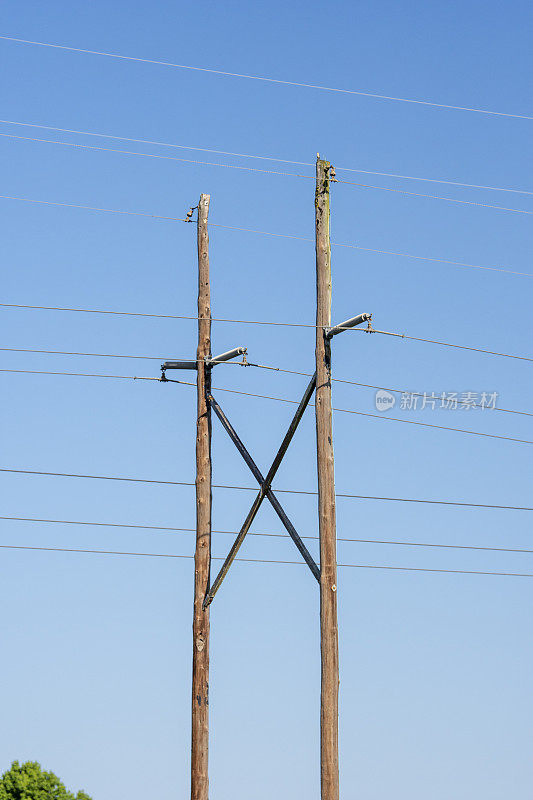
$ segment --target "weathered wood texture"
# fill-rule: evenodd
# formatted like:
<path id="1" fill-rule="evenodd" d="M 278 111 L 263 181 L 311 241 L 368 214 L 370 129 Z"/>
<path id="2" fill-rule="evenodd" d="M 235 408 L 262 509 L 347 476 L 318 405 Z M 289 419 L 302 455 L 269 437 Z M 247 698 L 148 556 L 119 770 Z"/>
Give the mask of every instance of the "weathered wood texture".
<path id="1" fill-rule="evenodd" d="M 205 357 L 211 357 L 211 322 L 209 264 L 209 239 L 207 225 L 210 196 L 202 194 L 199 201 L 197 234 L 199 279 L 198 284 L 198 318 L 197 381 L 197 427 L 196 450 L 197 471 L 196 484 L 196 515 L 197 527 L 195 558 L 193 634 L 192 718 L 191 767 L 191 800 L 208 800 L 209 789 L 208 770 L 209 721 L 209 608 L 203 609 L 203 602 L 209 587 L 211 551 L 211 478 L 212 474 L 211 457 L 211 423 L 210 408 L 207 398 L 210 393 L 211 370 L 205 365 Z"/>
<path id="2" fill-rule="evenodd" d="M 331 325 L 331 298 L 332 294 L 331 273 L 329 183 L 329 162 L 318 159 L 316 169 L 315 219 L 316 225 L 316 278 L 317 282 L 316 351 L 316 422 L 317 444 L 318 496 L 321 577 L 320 586 L 321 676 L 321 800 L 339 800 L 338 723 L 339 663 L 338 650 L 337 602 L 336 512 L 335 508 L 334 459 L 332 439 L 331 370 L 330 342 L 326 339 L 324 328 Z"/>

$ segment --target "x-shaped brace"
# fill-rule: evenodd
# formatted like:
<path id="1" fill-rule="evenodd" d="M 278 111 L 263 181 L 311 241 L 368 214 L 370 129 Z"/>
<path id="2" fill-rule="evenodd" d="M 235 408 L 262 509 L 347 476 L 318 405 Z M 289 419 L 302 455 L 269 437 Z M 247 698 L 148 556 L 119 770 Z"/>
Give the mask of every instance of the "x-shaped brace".
<path id="1" fill-rule="evenodd" d="M 213 396 L 209 395 L 208 402 L 260 485 L 260 489 L 226 559 L 204 599 L 203 607 L 206 608 L 211 603 L 239 550 L 265 497 L 267 498 L 276 512 L 317 581 L 320 582 L 320 570 L 295 529 L 271 488 L 271 484 L 287 450 L 295 432 L 315 389 L 316 379 L 316 373 L 312 378 L 306 390 L 275 458 L 265 479 L 246 448 Z"/>

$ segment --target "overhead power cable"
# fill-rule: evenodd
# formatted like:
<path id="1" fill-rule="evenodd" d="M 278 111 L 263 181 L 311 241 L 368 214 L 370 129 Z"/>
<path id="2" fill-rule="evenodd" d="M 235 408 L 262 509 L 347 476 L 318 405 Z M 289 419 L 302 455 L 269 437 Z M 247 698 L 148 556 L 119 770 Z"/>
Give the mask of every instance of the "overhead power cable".
<path id="1" fill-rule="evenodd" d="M 16 348 L 0 347 L 0 351 L 5 352 L 16 352 L 53 355 L 84 356 L 95 357 L 118 358 L 141 360 L 139 359 L 159 361 L 164 360 L 164 357 L 160 357 L 141 355 L 119 354 L 97 353 L 78 352 L 21 348 Z M 236 363 L 234 362 L 220 362 L 223 363 Z"/>
<path id="2" fill-rule="evenodd" d="M 199 72 L 276 84 L 365 97 L 376 99 L 427 106 L 451 110 L 471 112 L 494 116 L 529 120 L 533 120 L 533 116 L 497 111 L 465 106 L 441 103 L 433 101 L 394 96 L 359 90 L 354 90 L 286 80 L 268 77 L 238 73 L 202 67 L 180 64 L 167 61 L 136 57 L 63 45 L 23 39 L 18 37 L 0 36 L 0 39 L 17 43 L 45 47 L 79 53 L 108 57 L 123 60 Z"/>
<path id="3" fill-rule="evenodd" d="M 116 375 L 93 373 L 79 373 L 55 371 L 29 370 L 21 369 L 9 369 L 1 368 L 0 373 L 33 374 L 55 376 L 71 376 L 76 377 L 99 378 L 135 380 L 145 380 L 162 382 L 160 378 L 154 377 L 134 376 Z M 189 384 L 193 386 L 197 384 Z"/>
<path id="4" fill-rule="evenodd" d="M 527 273 L 502 267 L 494 267 L 425 256 L 420 256 L 401 252 L 370 248 L 348 243 L 331 242 L 332 246 L 340 247 L 374 253 L 380 255 L 386 255 L 443 264 L 465 268 L 472 268 L 517 275 L 525 277 L 533 277 L 533 273 Z M 121 210 L 44 200 L 38 200 L 16 196 L 0 195 L 0 199 L 5 199 L 51 206 L 73 208 L 84 210 L 161 220 L 176 223 L 184 223 L 189 221 L 182 218 L 158 215 L 149 213 Z M 274 232 L 269 232 L 248 228 L 224 225 L 210 222 L 208 226 L 223 229 L 298 241 L 310 242 L 314 244 L 315 240 L 309 237 L 304 237 Z"/>
<path id="5" fill-rule="evenodd" d="M 397 337 L 410 340 L 458 349 L 482 353 L 502 357 L 510 358 L 527 361 L 533 361 L 533 358 L 514 354 L 503 353 L 495 351 L 452 343 L 429 339 L 428 338 L 416 337 L 405 334 L 401 334 L 387 331 L 376 330 L 375 333 Z"/>
<path id="6" fill-rule="evenodd" d="M 126 155 L 159 159 L 183 163 L 187 163 L 212 167 L 218 167 L 257 173 L 315 180 L 315 175 L 305 175 L 238 165 L 200 161 L 196 159 L 188 159 L 165 155 L 100 147 L 78 143 L 74 143 L 33 137 L 23 137 L 12 134 L 0 133 L 0 137 L 43 143 L 55 144 L 74 148 L 94 151 L 109 152 Z M 408 191 L 403 189 L 365 184 L 336 179 L 337 183 L 364 189 L 382 190 L 415 197 L 419 197 L 464 205 L 473 206 L 495 210 L 528 215 L 533 215 L 532 211 L 472 201 Z"/>
<path id="7" fill-rule="evenodd" d="M 0 308 L 9 308 L 31 310 L 41 310 L 80 313 L 89 313 L 152 318 L 190 320 L 198 321 L 199 317 L 195 316 L 134 312 L 111 310 L 64 307 L 41 306 L 24 304 L 0 303 Z M 505 357 L 532 362 L 533 358 L 519 355 L 498 352 L 484 349 L 410 336 L 404 334 L 372 329 L 351 328 L 347 332 L 379 334 L 428 343 L 487 354 L 501 357 Z M 298 327 L 312 329 L 316 329 L 316 325 L 300 323 L 220 318 L 214 317 L 210 319 L 214 322 L 237 324 L 264 325 L 282 327 Z"/>
<path id="8" fill-rule="evenodd" d="M 166 356 L 149 356 L 143 355 L 121 354 L 64 351 L 41 349 L 17 348 L 0 347 L 0 352 L 17 352 L 39 354 L 77 356 L 101 358 L 111 358 L 141 360 L 148 360 L 160 362 L 166 359 Z M 228 366 L 247 366 L 247 362 L 241 361 L 217 361 L 212 359 L 210 363 L 219 365 L 220 364 Z M 196 361 L 196 359 L 182 357 L 180 360 L 185 361 Z"/>
<path id="9" fill-rule="evenodd" d="M 136 360 L 149 360 L 160 362 L 164 360 L 166 356 L 150 356 L 142 355 L 63 351 L 40 349 L 18 348 L 0 347 L 0 352 L 10 352 L 55 355 L 78 356 L 87 357 L 129 359 Z M 356 386 L 363 388 L 368 388 L 424 398 L 429 403 L 428 394 L 404 389 L 400 389 L 377 385 L 373 385 L 340 378 L 332 378 L 333 382 Z M 249 362 L 235 361 L 219 362 L 224 365 L 257 368 L 287 374 L 311 377 L 311 373 Z M 494 411 L 517 414 L 525 416 L 533 416 L 533 413 L 487 405 L 472 403 L 468 407 Z M 187 361 L 185 356 L 177 360 Z M 73 373 L 60 373 L 64 375 Z M 462 401 L 457 400 L 458 405 Z"/>
<path id="10" fill-rule="evenodd" d="M 143 157 L 174 161 L 176 162 L 196 164 L 206 166 L 222 167 L 244 171 L 256 172 L 290 177 L 305 178 L 310 178 L 314 179 L 314 176 L 298 175 L 297 174 L 238 165 L 200 161 L 200 160 L 180 158 L 175 156 L 138 152 L 93 146 L 79 143 L 74 143 L 40 138 L 19 136 L 12 134 L 0 133 L 0 137 L 60 145 L 81 149 L 106 152 Z"/>
<path id="11" fill-rule="evenodd" d="M 516 443 L 533 444 L 533 441 L 465 429 L 439 425 L 387 416 L 385 415 L 340 408 L 332 408 L 335 413 L 348 413 L 375 419 L 391 421 L 441 430 L 451 431 L 471 435 L 500 440 L 511 441 Z M 1 368 L 0 373 L 33 374 L 56 376 L 65 376 L 93 378 L 104 378 L 134 380 L 148 380 L 162 382 L 162 378 L 139 376 L 109 375 L 105 374 L 64 372 Z M 299 405 L 299 401 L 278 397 L 213 386 L 214 390 L 250 397 Z M 165 378 L 165 382 L 197 387 L 195 383 Z"/>
<path id="12" fill-rule="evenodd" d="M 414 192 L 403 189 L 365 184 L 336 179 L 336 183 L 367 189 L 379 190 L 402 194 L 407 196 L 418 197 L 437 200 L 463 205 L 474 206 L 496 210 L 516 213 L 520 213 L 528 215 L 533 215 L 533 211 L 513 208 L 467 200 L 433 195 L 418 192 Z"/>
<path id="13" fill-rule="evenodd" d="M 192 487 L 197 485 L 193 482 L 116 476 L 58 472 L 12 468 L 0 468 L 0 472 L 6 473 L 39 476 L 76 478 L 83 479 L 104 480 L 161 485 L 182 486 Z M 382 501 L 418 503 L 434 505 L 441 505 L 474 508 L 482 508 L 519 511 L 533 511 L 533 507 L 516 506 L 429 499 L 377 496 L 368 496 L 337 492 L 336 498 L 360 499 Z M 273 487 L 274 492 L 310 496 L 317 496 L 317 491 L 288 489 Z M 220 484 L 213 484 L 213 488 L 221 489 L 258 492 L 256 487 Z"/>
<path id="14" fill-rule="evenodd" d="M 333 382 L 345 384 L 365 388 L 369 388 L 379 390 L 384 390 L 389 392 L 425 398 L 429 403 L 436 398 L 429 398 L 428 393 L 424 393 L 403 389 L 393 388 L 381 385 L 376 385 L 363 383 L 341 378 L 332 378 Z M 288 369 L 279 367 L 248 362 L 242 366 L 259 368 L 282 373 L 287 374 L 311 377 L 311 373 Z M 516 410 L 478 404 L 472 403 L 469 407 L 508 413 L 513 413 L 526 416 L 533 416 L 533 413 Z M 456 402 L 460 405 L 460 399 Z"/>
<path id="15" fill-rule="evenodd" d="M 167 357 L 161 356 L 157 357 L 153 356 L 125 354 L 93 353 L 39 349 L 19 348 L 0 347 L 0 352 L 17 352 L 37 354 L 74 356 L 142 360 L 162 361 Z M 364 388 L 389 391 L 389 392 L 420 397 L 428 401 L 428 394 L 419 392 L 378 385 L 373 385 L 340 378 L 332 378 L 333 382 L 346 384 Z M 226 361 L 219 363 L 227 365 L 258 368 L 281 373 L 302 376 L 311 377 L 311 373 L 249 362 Z M 468 407 L 529 416 L 533 416 L 533 413 L 473 403 Z M 177 360 L 187 361 L 185 356 Z"/>
<path id="16" fill-rule="evenodd" d="M 533 441 L 475 431 L 447 426 L 438 425 L 417 421 L 404 419 L 366 412 L 361 412 L 356 410 L 332 407 L 332 411 L 339 413 L 347 413 L 376 419 L 380 419 L 425 427 L 462 433 L 466 434 L 527 444 L 533 444 Z M 225 388 L 217 387 L 213 387 L 214 391 L 221 391 L 264 399 L 282 402 L 287 402 L 298 405 L 298 401 L 273 396 L 251 393 Z M 178 383 L 183 383 L 187 386 L 186 382 L 176 381 Z M 196 384 L 191 383 L 187 385 L 196 386 Z"/>
<path id="17" fill-rule="evenodd" d="M 309 167 L 316 166 L 311 162 L 306 162 L 264 155 L 258 155 L 187 145 L 114 135 L 82 130 L 60 128 L 60 127 L 10 120 L 0 119 L 0 123 L 73 134 L 143 144 L 200 152 L 205 152 L 225 156 L 267 161 Z M 427 182 L 460 187 L 464 188 L 505 192 L 527 195 L 533 195 L 533 191 L 506 187 L 499 187 L 455 181 L 394 173 L 348 167 L 336 167 L 337 172 L 343 171 L 387 177 L 405 180 Z"/>
<path id="18" fill-rule="evenodd" d="M 155 558 L 175 558 L 194 559 L 194 555 L 188 555 L 161 553 L 147 553 L 126 551 L 102 550 L 75 548 L 16 545 L 0 544 L 0 548 L 27 551 L 41 551 L 108 555 L 123 556 L 135 556 Z M 431 573 L 447 573 L 452 574 L 475 575 L 533 578 L 533 573 L 498 572 L 431 568 L 382 565 L 346 564 L 339 564 L 338 568 L 350 568 L 403 571 Z M 251 563 L 273 564 L 306 565 L 303 561 L 291 561 L 278 559 L 234 558 L 235 561 Z M 213 560 L 225 561 L 224 557 L 213 557 Z"/>
<path id="19" fill-rule="evenodd" d="M 0 520 L 66 525 L 78 525 L 82 526 L 142 530 L 171 533 L 176 532 L 195 533 L 197 528 L 185 527 L 163 526 L 71 520 L 62 520 L 42 518 L 34 518 L 10 516 L 0 516 Z M 443 543 L 369 539 L 338 537 L 336 541 L 346 543 L 357 543 L 414 547 L 437 548 L 495 552 L 501 552 L 527 554 L 533 554 L 533 549 L 492 547 L 492 546 L 463 545 Z M 287 539 L 287 534 L 281 533 L 249 532 L 248 536 Z M 239 531 L 227 530 L 212 530 L 211 533 L 218 534 L 237 535 Z M 315 541 L 319 541 L 319 537 L 302 535 L 300 539 Z"/>

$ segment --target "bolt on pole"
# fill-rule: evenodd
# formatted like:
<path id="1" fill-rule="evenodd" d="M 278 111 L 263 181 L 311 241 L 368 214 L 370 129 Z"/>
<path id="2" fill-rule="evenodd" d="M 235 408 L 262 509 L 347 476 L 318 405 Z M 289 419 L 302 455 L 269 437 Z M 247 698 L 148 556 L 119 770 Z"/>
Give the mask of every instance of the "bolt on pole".
<path id="1" fill-rule="evenodd" d="M 198 249 L 198 332 L 197 369 L 196 508 L 196 535 L 193 624 L 192 720 L 191 755 L 191 800 L 208 800 L 209 784 L 208 771 L 209 723 L 209 608 L 203 608 L 204 599 L 209 589 L 211 553 L 212 466 L 211 461 L 211 413 L 208 398 L 211 392 L 211 368 L 208 362 L 211 357 L 211 322 L 209 260 L 209 239 L 207 226 L 210 196 L 202 193 L 198 207 L 197 237 Z"/>
<path id="2" fill-rule="evenodd" d="M 331 374 L 331 344 L 326 332 L 330 331 L 332 287 L 331 276 L 330 215 L 330 163 L 318 157 L 316 164 L 315 220 L 316 234 L 316 274 L 317 294 L 316 333 L 316 414 L 318 489 L 318 503 L 320 546 L 320 627 L 321 649 L 321 709 L 320 718 L 321 740 L 321 800 L 339 800 L 338 712 L 339 673 L 337 602 L 336 516 L 334 478 L 334 459 L 332 435 Z"/>

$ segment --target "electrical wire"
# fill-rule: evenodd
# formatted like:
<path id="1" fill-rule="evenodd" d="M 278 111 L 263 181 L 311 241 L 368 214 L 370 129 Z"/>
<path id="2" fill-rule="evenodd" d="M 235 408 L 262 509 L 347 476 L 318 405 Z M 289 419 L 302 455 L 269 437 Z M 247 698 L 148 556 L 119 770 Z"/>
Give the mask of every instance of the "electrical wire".
<path id="1" fill-rule="evenodd" d="M 478 436 L 493 438 L 527 444 L 533 444 L 533 441 L 475 431 L 447 426 L 442 426 L 418 421 L 408 420 L 372 413 L 333 407 L 332 411 L 339 413 L 347 413 L 367 417 L 409 424 L 437 429 L 463 433 Z M 298 405 L 298 401 L 266 395 L 261 395 L 225 388 L 217 387 L 213 387 L 214 391 L 223 391 L 238 394 L 283 402 L 287 402 Z M 197 384 L 189 384 L 195 386 Z M 175 381 L 181 383 L 181 381 Z"/>
<path id="2" fill-rule="evenodd" d="M 17 352 L 52 355 L 82 356 L 104 358 L 121 358 L 125 359 L 163 361 L 166 357 L 159 357 L 140 355 L 76 352 L 39 349 L 0 347 L 0 352 Z M 402 389 L 393 388 L 384 386 L 367 384 L 346 379 L 332 378 L 333 382 L 346 384 L 365 388 L 369 388 L 420 397 L 427 398 L 427 393 L 423 393 Z M 244 362 L 227 361 L 218 363 L 236 366 L 257 368 L 300 376 L 311 377 L 311 373 L 254 363 L 248 361 Z M 479 404 L 469 404 L 469 407 L 515 414 L 526 416 L 533 416 L 533 413 Z M 193 360 L 182 357 L 181 361 Z"/>
<path id="3" fill-rule="evenodd" d="M 0 36 L 0 39 L 17 43 L 63 50 L 73 52 L 107 57 L 134 62 L 188 70 L 199 72 L 276 84 L 365 97 L 369 98 L 413 104 L 451 110 L 471 112 L 494 116 L 528 120 L 533 120 L 533 116 L 455 105 L 440 103 L 433 101 L 393 96 L 358 90 L 353 90 L 272 78 L 263 76 L 251 75 L 175 63 L 159 60 L 128 56 L 112 53 L 24 39 L 16 37 Z"/>
<path id="4" fill-rule="evenodd" d="M 512 354 L 504 353 L 452 343 L 412 336 L 405 334 L 401 334 L 384 331 L 379 330 L 373 331 L 373 332 L 384 335 L 395 336 L 404 339 L 443 346 L 458 349 L 482 353 L 497 356 L 510 358 L 527 361 L 533 361 L 533 358 Z"/>
<path id="5" fill-rule="evenodd" d="M 336 179 L 335 182 L 341 184 L 348 185 L 360 188 L 387 191 L 415 197 L 419 197 L 437 200 L 464 205 L 481 207 L 490 209 L 515 213 L 521 213 L 527 215 L 533 215 L 533 211 L 513 208 L 467 200 L 464 200 L 409 191 L 404 189 L 364 184 Z M 309 176 L 297 176 L 300 177 L 311 177 Z"/>
<path id="6" fill-rule="evenodd" d="M 311 162 L 305 162 L 264 155 L 257 155 L 186 145 L 136 138 L 120 136 L 74 129 L 67 129 L 54 126 L 0 119 L 0 123 L 53 131 L 57 132 L 96 137 L 129 142 L 211 153 L 219 155 L 258 160 L 270 161 L 281 163 L 314 168 L 315 164 Z M 336 171 L 345 171 L 415 181 L 420 181 L 454 186 L 465 188 L 513 193 L 527 195 L 533 195 L 533 191 L 504 187 L 499 187 L 424 177 L 344 167 L 336 167 Z"/>
<path id="7" fill-rule="evenodd" d="M 34 310 L 46 310 L 85 313 L 108 314 L 113 315 L 169 319 L 190 320 L 195 321 L 208 318 L 188 315 L 157 314 L 134 312 L 80 308 L 43 306 L 0 303 L 0 307 Z M 263 325 L 283 327 L 301 327 L 315 330 L 317 326 L 311 324 L 267 321 L 230 319 L 225 318 L 210 317 L 211 322 L 221 322 L 256 325 Z"/>
<path id="8" fill-rule="evenodd" d="M 379 385 L 368 384 L 340 378 L 332 378 L 331 380 L 336 383 L 340 383 L 354 386 L 379 390 L 384 390 L 389 392 L 428 398 L 428 393 L 422 393 L 405 389 L 400 389 Z M 248 362 L 244 364 L 240 366 L 253 367 L 283 373 L 308 377 L 312 377 L 311 373 L 288 369 L 272 366 Z M 533 416 L 533 413 L 516 410 L 478 404 L 469 404 L 469 407 L 502 412 L 511 413 L 527 416 Z M 462 402 L 458 400 L 457 403 Z"/>
<path id="9" fill-rule="evenodd" d="M 0 373 L 36 374 L 40 375 L 61 376 L 69 376 L 93 378 L 128 379 L 126 380 L 144 380 L 161 382 L 161 378 L 154 377 L 132 376 L 116 375 L 92 373 L 79 373 L 55 371 L 26 370 L 24 369 L 0 369 Z M 191 383 L 190 386 L 195 385 Z"/>
<path id="10" fill-rule="evenodd" d="M 169 319 L 192 320 L 196 321 L 201 318 L 194 316 L 163 314 L 80 308 L 42 306 L 23 304 L 0 303 L 0 308 L 9 308 L 31 310 L 41 310 L 67 312 L 105 314 L 111 315 Z M 512 354 L 498 352 L 484 349 L 410 336 L 404 334 L 372 329 L 351 328 L 346 332 L 379 334 L 450 347 L 497 356 L 533 362 L 533 358 Z M 210 321 L 235 324 L 264 325 L 282 327 L 294 327 L 316 329 L 316 325 L 300 323 L 220 318 L 212 317 Z"/>
<path id="11" fill-rule="evenodd" d="M 101 480 L 164 485 L 193 487 L 197 484 L 193 482 L 102 475 L 56 472 L 0 467 L 0 472 L 4 473 L 54 477 L 62 477 Z M 373 500 L 380 501 L 403 502 L 475 508 L 521 511 L 533 511 L 533 507 L 516 506 L 476 503 L 456 501 L 412 498 L 380 496 L 368 496 L 338 492 L 334 495 L 338 498 Z M 256 487 L 220 484 L 212 484 L 213 489 L 221 489 L 258 492 Z M 309 496 L 317 496 L 317 491 L 286 489 L 273 487 L 273 491 L 280 493 L 285 493 Z"/>
<path id="12" fill-rule="evenodd" d="M 99 522 L 72 520 L 64 520 L 6 516 L 0 516 L 0 520 L 12 521 L 88 526 L 125 529 L 144 530 L 162 532 L 178 532 L 195 533 L 197 529 L 186 527 L 161 526 L 119 523 Z M 417 547 L 438 548 L 528 554 L 533 554 L 533 549 L 492 547 L 488 546 L 460 545 L 455 544 L 401 541 L 393 540 L 383 540 L 337 537 L 337 542 L 348 543 L 355 543 Z M 247 536 L 287 539 L 287 534 L 282 533 L 248 532 Z M 212 530 L 211 533 L 218 534 L 237 535 L 239 531 L 227 530 Z M 319 537 L 301 535 L 301 539 L 313 541 L 319 541 Z"/>
<path id="13" fill-rule="evenodd" d="M 350 568 L 405 571 L 414 572 L 459 574 L 466 575 L 502 576 L 509 577 L 533 578 L 533 573 L 523 573 L 450 569 L 380 565 L 352 564 L 344 564 L 338 563 L 337 568 Z M 73 548 L 0 544 L 0 548 L 27 551 L 48 551 L 59 552 L 127 556 L 136 556 L 158 558 L 174 558 L 194 559 L 194 555 L 188 555 L 161 553 L 147 553 L 126 551 L 104 550 Z M 305 562 L 276 559 L 236 558 L 235 561 L 251 563 L 274 564 L 305 565 Z M 212 557 L 212 560 L 225 561 L 225 557 Z"/>
<path id="14" fill-rule="evenodd" d="M 94 151 L 109 152 L 125 155 L 145 157 L 213 167 L 220 167 L 250 172 L 315 180 L 315 175 L 305 175 L 238 165 L 202 161 L 195 159 L 188 159 L 164 155 L 107 148 L 75 143 L 32 137 L 24 137 L 13 134 L 0 133 L 0 137 L 43 143 L 53 144 Z M 506 212 L 519 213 L 527 215 L 533 215 L 533 211 L 508 207 L 502 207 L 497 205 L 414 192 L 396 188 L 364 184 L 336 179 L 336 183 L 352 186 L 359 188 L 387 191 L 415 197 L 419 197 L 464 205 L 473 206 Z"/>
<path id="15" fill-rule="evenodd" d="M 210 162 L 203 161 L 156 154 L 123 150 L 93 146 L 77 143 L 66 142 L 32 137 L 23 137 L 12 134 L 0 133 L 0 137 L 67 146 L 75 148 L 137 156 L 195 164 L 206 166 L 224 167 L 244 171 L 256 172 L 291 177 L 314 179 L 314 176 L 300 175 L 284 172 L 244 166 Z"/>
<path id="16" fill-rule="evenodd" d="M 465 268 L 481 269 L 486 271 L 499 272 L 526 277 L 533 277 L 533 273 L 527 273 L 513 270 L 503 267 L 495 267 L 456 261 L 434 257 L 420 256 L 402 252 L 370 248 L 358 245 L 332 242 L 332 246 L 354 249 L 375 254 L 382 255 L 406 258 L 418 261 L 424 261 L 458 267 Z"/>
<path id="17" fill-rule="evenodd" d="M 332 411 L 340 413 L 347 413 L 376 419 L 392 421 L 436 429 L 456 432 L 489 438 L 533 445 L 533 441 L 458 428 L 402 419 L 378 414 L 334 407 Z M 33 374 L 55 376 L 63 376 L 136 380 L 147 380 L 191 386 L 196 387 L 196 383 L 172 379 L 163 379 L 154 377 L 80 373 L 1 368 L 0 373 Z M 299 401 L 272 396 L 219 387 L 213 387 L 214 391 L 221 391 L 239 395 L 299 405 Z"/>
<path id="18" fill-rule="evenodd" d="M 75 356 L 105 357 L 110 358 L 118 358 L 152 360 L 159 361 L 164 360 L 164 357 L 157 357 L 141 355 L 118 354 L 98 353 L 77 352 L 50 350 L 38 349 L 16 348 L 0 347 L 0 351 L 5 352 L 16 352 L 42 354 L 47 354 Z M 234 363 L 232 362 L 220 362 L 223 363 Z"/>
<path id="19" fill-rule="evenodd" d="M 388 387 L 383 387 L 355 382 L 350 380 L 342 379 L 333 379 L 333 381 L 345 384 L 354 385 L 365 388 L 382 389 L 389 392 L 421 397 L 431 402 L 436 398 L 428 398 L 428 393 L 422 393 Z M 468 407 L 494 411 L 505 413 L 510 413 L 525 416 L 533 416 L 533 413 L 518 410 L 480 404 L 475 403 L 468 406 Z M 461 401 L 456 401 L 461 405 Z"/>
<path id="20" fill-rule="evenodd" d="M 271 161 L 299 166 L 315 167 L 314 163 L 284 159 L 270 156 L 256 155 L 225 151 L 218 149 L 198 147 L 138 138 L 112 135 L 103 133 L 61 128 L 52 126 L 9 120 L 0 119 L 0 123 L 41 129 L 65 133 L 103 138 L 140 144 L 144 144 L 203 152 L 226 156 L 237 157 L 251 159 Z M 519 193 L 530 194 L 521 190 L 515 190 Z M 400 177 L 392 175 L 390 177 Z M 490 188 L 488 187 L 478 187 L 481 188 Z"/>
<path id="21" fill-rule="evenodd" d="M 420 256 L 401 252 L 370 248 L 348 243 L 331 242 L 331 246 L 359 250 L 376 254 L 407 258 L 420 261 L 425 261 L 466 268 L 473 268 L 516 275 L 524 277 L 533 277 L 533 273 L 528 273 L 517 271 L 502 267 L 493 267 L 432 257 Z M 98 212 L 141 217 L 166 221 L 183 223 L 191 221 L 180 218 L 147 213 L 103 208 L 44 200 L 38 200 L 16 196 L 0 195 L 0 199 L 5 199 L 50 206 L 74 208 Z M 222 229 L 268 236 L 278 238 L 314 243 L 316 241 L 311 238 L 234 226 L 231 226 L 210 222 L 208 227 L 216 227 Z"/>
<path id="22" fill-rule="evenodd" d="M 339 413 L 347 413 L 370 418 L 397 422 L 441 430 L 451 431 L 471 435 L 533 445 L 533 441 L 458 428 L 427 423 L 418 421 L 408 420 L 372 413 L 333 407 L 333 411 Z M 196 387 L 196 383 L 166 378 L 165 380 L 154 377 L 80 373 L 1 368 L 0 373 L 34 374 L 56 376 L 62 376 L 140 380 L 147 380 L 191 386 Z M 214 391 L 221 391 L 239 395 L 299 405 L 299 401 L 274 396 L 266 395 L 219 387 L 213 387 Z"/>
<path id="23" fill-rule="evenodd" d="M 120 358 L 138 360 L 164 361 L 166 357 L 159 357 L 140 355 L 99 353 L 77 352 L 40 349 L 16 348 L 0 347 L 0 352 L 17 352 L 52 355 L 83 356 L 103 358 Z M 210 364 L 223 364 L 229 366 L 247 366 L 247 362 L 243 361 L 219 361 L 215 359 L 210 359 Z M 183 358 L 175 360 L 196 362 L 196 358 Z"/>
<path id="24" fill-rule="evenodd" d="M 20 201 L 43 205 L 50 205 L 60 207 L 76 208 L 86 210 L 123 215 L 140 217 L 164 220 L 174 222 L 180 222 L 184 223 L 186 220 L 180 218 L 153 214 L 142 212 L 136 212 L 88 206 L 78 204 L 66 203 L 54 201 L 30 199 L 16 196 L 0 195 L 0 198 Z M 210 223 L 212 227 L 214 223 Z"/>

